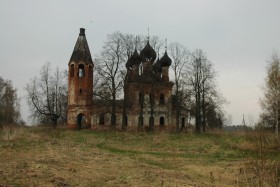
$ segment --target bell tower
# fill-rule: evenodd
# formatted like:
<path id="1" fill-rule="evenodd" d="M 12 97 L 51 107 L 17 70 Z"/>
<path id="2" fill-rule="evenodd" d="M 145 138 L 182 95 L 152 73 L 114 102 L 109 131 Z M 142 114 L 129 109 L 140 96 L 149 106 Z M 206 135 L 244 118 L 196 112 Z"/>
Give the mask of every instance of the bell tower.
<path id="1" fill-rule="evenodd" d="M 92 108 L 93 84 L 93 69 L 94 65 L 88 45 L 85 34 L 85 29 L 80 27 L 80 32 L 72 54 L 72 55 L 68 64 L 68 98 L 67 121 L 67 128 L 72 129 L 77 129 L 86 128 L 90 126 L 90 120 Z"/>

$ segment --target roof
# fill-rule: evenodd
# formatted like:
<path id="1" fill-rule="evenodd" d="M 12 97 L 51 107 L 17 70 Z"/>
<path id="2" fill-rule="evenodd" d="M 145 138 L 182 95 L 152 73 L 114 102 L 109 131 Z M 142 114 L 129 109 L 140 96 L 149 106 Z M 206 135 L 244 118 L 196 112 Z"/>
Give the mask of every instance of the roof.
<path id="1" fill-rule="evenodd" d="M 161 73 L 162 71 L 162 66 L 159 60 L 159 57 L 156 62 L 153 66 L 153 69 L 156 73 L 157 72 Z"/>
<path id="2" fill-rule="evenodd" d="M 156 53 L 152 47 L 151 46 L 149 42 L 149 40 L 148 40 L 146 45 L 142 51 L 140 53 L 141 58 L 142 56 L 143 61 L 148 62 L 146 61 L 154 62 L 154 61 L 156 58 Z"/>
<path id="3" fill-rule="evenodd" d="M 81 61 L 89 64 L 93 64 L 93 62 L 90 51 L 86 38 L 85 34 L 85 30 L 84 28 L 80 28 L 80 33 L 76 43 L 72 54 L 70 59 L 69 63 L 72 62 L 76 62 L 76 63 Z"/>
<path id="4" fill-rule="evenodd" d="M 172 61 L 169 57 L 167 53 L 167 51 L 165 51 L 164 55 L 160 60 L 160 64 L 161 62 L 162 67 L 169 67 L 171 65 Z"/>
<path id="5" fill-rule="evenodd" d="M 131 65 L 139 65 L 141 62 L 141 57 L 138 53 L 135 47 L 135 50 L 133 54 L 131 55 L 126 64 L 127 69 L 129 69 L 133 66 Z"/>

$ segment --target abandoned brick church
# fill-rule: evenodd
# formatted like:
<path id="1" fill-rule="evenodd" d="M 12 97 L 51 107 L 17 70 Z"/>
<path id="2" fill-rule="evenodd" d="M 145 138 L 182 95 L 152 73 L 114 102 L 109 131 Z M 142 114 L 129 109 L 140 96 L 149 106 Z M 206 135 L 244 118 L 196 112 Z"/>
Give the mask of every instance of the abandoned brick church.
<path id="1" fill-rule="evenodd" d="M 116 101 L 116 125 L 120 127 L 122 123 L 127 127 L 148 126 L 152 123 L 155 126 L 175 126 L 176 122 L 175 108 L 174 108 L 172 92 L 173 83 L 169 79 L 169 68 L 172 62 L 166 51 L 160 59 L 158 59 L 155 51 L 151 46 L 148 39 L 146 46 L 138 53 L 136 49 L 133 54 L 128 60 L 126 64 L 127 72 L 127 81 L 125 89 L 125 106 L 123 100 Z M 81 28 L 78 38 L 68 65 L 69 69 L 68 78 L 68 99 L 67 126 L 69 129 L 94 128 L 100 125 L 108 126 L 111 122 L 111 106 L 107 102 L 100 100 L 93 100 L 93 71 L 94 65 L 86 38 L 85 33 L 85 29 Z M 188 113 L 180 114 L 180 126 L 184 126 L 187 120 Z"/>

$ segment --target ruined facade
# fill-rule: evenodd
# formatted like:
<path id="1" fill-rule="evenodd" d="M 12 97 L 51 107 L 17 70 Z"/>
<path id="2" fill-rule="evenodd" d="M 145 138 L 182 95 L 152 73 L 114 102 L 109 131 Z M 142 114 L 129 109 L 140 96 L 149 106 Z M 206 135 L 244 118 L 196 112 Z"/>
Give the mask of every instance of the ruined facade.
<path id="1" fill-rule="evenodd" d="M 120 127 L 122 123 L 126 126 L 175 126 L 176 123 L 175 110 L 173 102 L 172 90 L 173 84 L 169 79 L 169 68 L 172 62 L 166 51 L 161 58 L 157 57 L 156 53 L 149 43 L 149 39 L 146 45 L 139 54 L 136 49 L 126 63 L 127 73 L 127 77 L 124 88 L 124 100 L 120 100 L 116 102 L 116 125 Z M 111 107 L 109 103 L 104 101 L 93 101 L 93 70 L 94 66 L 90 52 L 85 35 L 85 29 L 81 28 L 80 33 L 68 65 L 69 69 L 68 82 L 68 107 L 67 126 L 71 129 L 91 127 L 93 129 L 100 125 L 110 125 L 111 121 Z M 187 112 L 180 116 L 180 125 L 184 126 L 187 119 Z"/>

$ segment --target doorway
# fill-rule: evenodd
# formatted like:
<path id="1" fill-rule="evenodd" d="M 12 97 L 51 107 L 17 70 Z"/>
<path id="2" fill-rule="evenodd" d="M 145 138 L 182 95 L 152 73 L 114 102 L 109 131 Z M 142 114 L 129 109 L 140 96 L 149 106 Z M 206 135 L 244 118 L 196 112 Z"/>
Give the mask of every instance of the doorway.
<path id="1" fill-rule="evenodd" d="M 86 127 L 86 118 L 84 114 L 81 113 L 77 115 L 77 126 L 78 130 L 82 129 Z"/>

